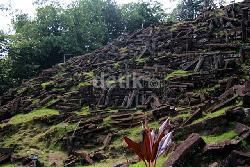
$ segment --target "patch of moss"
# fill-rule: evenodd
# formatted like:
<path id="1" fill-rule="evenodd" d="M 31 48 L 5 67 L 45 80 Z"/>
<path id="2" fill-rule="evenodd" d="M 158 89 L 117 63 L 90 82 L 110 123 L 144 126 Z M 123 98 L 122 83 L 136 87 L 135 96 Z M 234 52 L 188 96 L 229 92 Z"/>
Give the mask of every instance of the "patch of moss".
<path id="1" fill-rule="evenodd" d="M 32 104 L 35 104 L 39 102 L 41 100 L 39 99 L 32 99 Z"/>
<path id="2" fill-rule="evenodd" d="M 31 121 L 36 117 L 41 117 L 51 115 L 59 115 L 59 111 L 53 109 L 41 108 L 43 109 L 38 109 L 31 112 L 27 114 L 19 114 L 11 118 L 8 123 L 11 124 L 19 124 Z"/>
<path id="3" fill-rule="evenodd" d="M 114 67 L 115 69 L 119 69 L 120 66 L 118 62 L 116 63 L 114 63 Z"/>
<path id="4" fill-rule="evenodd" d="M 75 125 L 73 124 L 61 123 L 57 125 L 52 126 L 49 128 L 46 126 L 42 124 L 36 124 L 32 122 L 27 122 L 25 124 L 21 124 L 17 125 L 20 126 L 18 130 L 11 132 L 7 134 L 2 138 L 0 138 L 1 145 L 4 147 L 15 147 L 15 155 L 23 157 L 25 156 L 29 156 L 33 154 L 38 156 L 40 161 L 46 166 L 48 166 L 54 162 L 54 158 L 57 158 L 55 157 L 50 157 L 50 153 L 55 153 L 57 156 L 61 149 L 58 143 L 58 142 L 68 131 L 72 131 L 75 127 Z M 59 164 L 63 163 L 59 156 Z"/>
<path id="5" fill-rule="evenodd" d="M 123 47 L 119 49 L 119 52 L 121 53 L 125 53 L 129 50 L 128 49 L 127 47 Z"/>
<path id="6" fill-rule="evenodd" d="M 94 75 L 94 72 L 92 71 L 88 72 L 85 72 L 84 74 L 87 78 L 88 79 L 93 79 Z"/>
<path id="7" fill-rule="evenodd" d="M 45 108 L 52 105 L 60 100 L 58 99 L 53 99 L 51 100 L 44 106 Z"/>
<path id="8" fill-rule="evenodd" d="M 26 88 L 19 88 L 17 91 L 18 94 L 20 94 L 26 91 L 28 89 Z"/>
<path id="9" fill-rule="evenodd" d="M 52 91 L 60 91 L 58 92 L 62 91 L 65 91 L 65 88 L 53 88 Z"/>
<path id="10" fill-rule="evenodd" d="M 81 111 L 75 113 L 78 115 L 88 115 L 90 113 L 89 108 L 89 106 L 83 106 L 81 109 Z"/>
<path id="11" fill-rule="evenodd" d="M 80 87 L 84 87 L 92 85 L 91 83 L 87 82 L 82 82 L 80 83 L 79 83 L 77 87 L 80 88 Z"/>
<path id="12" fill-rule="evenodd" d="M 146 63 L 147 59 L 148 58 L 137 58 L 135 61 L 137 65 L 142 65 Z"/>
<path id="13" fill-rule="evenodd" d="M 229 130 L 231 131 L 228 131 L 224 133 L 217 135 L 202 136 L 203 140 L 207 143 L 216 143 L 218 142 L 232 139 L 238 135 L 234 130 Z"/>
<path id="14" fill-rule="evenodd" d="M 173 78 L 179 76 L 179 77 L 182 76 L 186 76 L 190 74 L 190 72 L 188 71 L 181 70 L 177 70 L 175 71 L 174 71 L 166 76 L 164 80 L 170 80 L 168 79 Z"/>
<path id="15" fill-rule="evenodd" d="M 103 120 L 103 125 L 105 126 L 109 126 L 111 122 L 111 117 L 109 117 L 111 116 L 107 117 L 104 119 Z"/>
<path id="16" fill-rule="evenodd" d="M 48 144 L 50 149 L 57 149 L 57 142 L 62 138 L 69 132 L 74 130 L 76 128 L 76 124 L 63 123 L 59 123 L 59 124 L 52 126 L 45 132 L 38 136 L 37 137 L 38 140 L 41 140 L 48 139 L 44 141 Z"/>
<path id="17" fill-rule="evenodd" d="M 46 82 L 41 84 L 41 86 L 44 88 L 42 89 L 46 89 L 47 86 L 54 85 L 55 84 L 54 81 L 50 81 Z"/>

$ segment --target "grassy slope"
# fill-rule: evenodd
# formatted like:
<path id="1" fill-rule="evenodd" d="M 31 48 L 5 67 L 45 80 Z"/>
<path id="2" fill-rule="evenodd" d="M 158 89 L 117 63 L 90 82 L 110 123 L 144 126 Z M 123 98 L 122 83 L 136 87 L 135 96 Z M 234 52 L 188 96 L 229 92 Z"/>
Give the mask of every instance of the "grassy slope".
<path id="1" fill-rule="evenodd" d="M 11 118 L 8 123 L 11 124 L 19 124 L 31 121 L 36 117 L 40 117 L 52 115 L 59 115 L 59 111 L 51 109 L 44 108 L 42 109 L 35 110 L 27 114 L 19 114 Z"/>

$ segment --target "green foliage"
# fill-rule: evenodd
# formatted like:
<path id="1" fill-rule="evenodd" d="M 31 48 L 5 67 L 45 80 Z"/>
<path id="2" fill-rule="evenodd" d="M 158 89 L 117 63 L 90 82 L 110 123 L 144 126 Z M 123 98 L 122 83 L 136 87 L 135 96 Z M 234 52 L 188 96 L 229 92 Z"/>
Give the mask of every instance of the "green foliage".
<path id="1" fill-rule="evenodd" d="M 205 114 L 204 117 L 203 117 L 199 119 L 198 119 L 192 123 L 192 124 L 200 122 L 207 119 L 212 118 L 225 114 L 225 111 L 233 106 L 228 106 L 226 107 L 225 107 L 221 109 L 219 109 L 219 110 L 212 113 Z"/>
<path id="2" fill-rule="evenodd" d="M 40 117 L 52 115 L 58 115 L 59 113 L 59 111 L 51 109 L 44 108 L 42 109 L 38 109 L 31 112 L 27 114 L 19 114 L 11 118 L 8 123 L 11 124 L 19 124 L 31 121 L 36 117 Z"/>
<path id="3" fill-rule="evenodd" d="M 56 146 L 58 141 L 59 140 L 66 135 L 67 132 L 73 131 L 76 127 L 76 125 L 74 124 L 63 123 L 59 123 L 59 124 L 52 126 L 44 133 L 40 133 L 42 134 L 38 137 L 38 139 L 43 140 L 49 136 L 51 136 L 49 143 L 50 147 L 52 147 L 52 148 Z"/>
<path id="4" fill-rule="evenodd" d="M 168 158 L 169 157 L 164 156 L 160 156 L 157 160 L 156 167 L 162 167 L 164 163 Z M 139 162 L 138 163 L 129 165 L 129 167 L 145 167 L 145 166 L 144 162 L 141 161 Z"/>
<path id="5" fill-rule="evenodd" d="M 125 23 L 124 23 L 127 30 L 127 31 L 131 32 L 142 27 L 146 27 L 152 24 L 157 23 L 158 23 L 165 20 L 167 15 L 165 13 L 160 3 L 156 1 L 150 3 L 149 2 L 145 2 L 131 3 L 125 5 L 121 7 L 122 15 L 123 19 Z"/>
<path id="6" fill-rule="evenodd" d="M 216 8 L 215 1 L 213 0 L 204 0 L 206 1 L 198 0 L 181 0 L 177 6 L 173 11 L 173 12 L 175 16 L 178 20 L 190 20 L 194 19 L 201 13 L 203 9 L 206 9 L 210 7 L 215 8 Z"/>
<path id="7" fill-rule="evenodd" d="M 234 130 L 230 130 L 230 131 L 225 132 L 221 134 L 217 135 L 202 136 L 203 140 L 207 143 L 216 143 L 218 142 L 232 139 L 238 135 Z"/>
<path id="8" fill-rule="evenodd" d="M 12 64 L 10 60 L 11 59 L 1 59 L 0 57 L 0 95 L 8 89 L 9 87 L 14 86 L 15 86 L 15 81 L 12 77 L 11 74 L 12 76 L 12 72 L 11 70 Z"/>

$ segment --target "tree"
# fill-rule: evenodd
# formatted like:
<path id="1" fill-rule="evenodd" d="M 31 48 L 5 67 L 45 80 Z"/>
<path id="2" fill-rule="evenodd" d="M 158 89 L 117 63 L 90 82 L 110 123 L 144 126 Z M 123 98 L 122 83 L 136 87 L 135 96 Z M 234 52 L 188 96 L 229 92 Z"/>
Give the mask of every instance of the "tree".
<path id="1" fill-rule="evenodd" d="M 152 3 L 146 2 L 130 3 L 123 6 L 122 7 L 122 13 L 123 19 L 125 23 L 125 26 L 128 32 L 130 32 L 135 31 L 135 30 L 140 28 L 149 26 L 149 25 L 157 23 L 162 22 L 166 19 L 166 15 L 167 16 L 160 3 L 156 1 L 150 2 Z"/>
<path id="2" fill-rule="evenodd" d="M 101 0 L 80 0 L 72 4 L 70 8 L 66 10 L 65 15 L 67 15 L 68 21 L 68 29 L 66 41 L 69 41 L 70 43 L 68 52 L 70 52 L 76 55 L 82 54 L 93 50 L 99 48 L 99 47 L 104 45 L 107 40 L 107 30 L 106 26 L 104 22 L 104 18 L 102 12 L 103 7 L 104 9 L 104 2 Z"/>
<path id="3" fill-rule="evenodd" d="M 214 0 L 181 0 L 181 1 L 173 11 L 173 13 L 175 13 L 177 20 L 192 20 L 196 18 L 204 9 L 212 8 L 216 8 L 216 6 L 214 2 Z"/>
<path id="4" fill-rule="evenodd" d="M 103 14 L 105 25 L 107 29 L 107 39 L 110 41 L 115 38 L 116 38 L 120 35 L 121 35 L 124 30 L 125 26 L 123 20 L 121 10 L 114 1 L 110 0 L 107 0 L 105 4 L 104 3 Z"/>

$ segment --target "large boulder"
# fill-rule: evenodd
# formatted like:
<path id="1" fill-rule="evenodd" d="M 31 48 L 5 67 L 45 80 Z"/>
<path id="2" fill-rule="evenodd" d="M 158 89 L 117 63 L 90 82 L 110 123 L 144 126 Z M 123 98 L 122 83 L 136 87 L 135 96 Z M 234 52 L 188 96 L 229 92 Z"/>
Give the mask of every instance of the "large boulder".
<path id="1" fill-rule="evenodd" d="M 199 153 L 200 153 L 206 144 L 199 134 L 193 133 L 184 141 L 172 152 L 170 156 L 166 162 L 164 163 L 163 167 L 186 167 L 186 165 L 185 163 L 189 162 L 190 158 Z"/>

